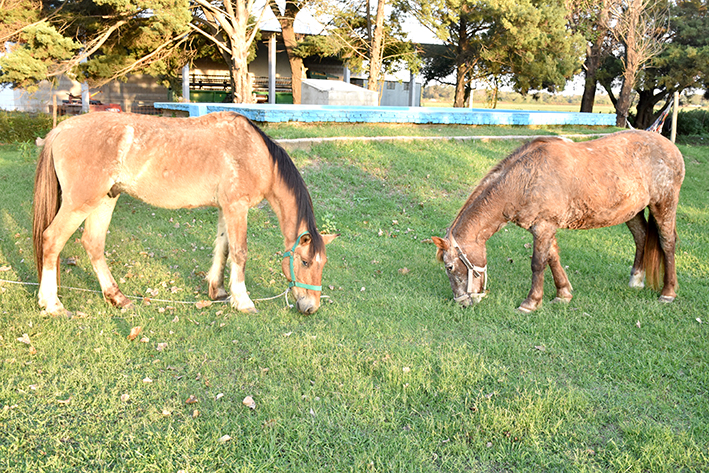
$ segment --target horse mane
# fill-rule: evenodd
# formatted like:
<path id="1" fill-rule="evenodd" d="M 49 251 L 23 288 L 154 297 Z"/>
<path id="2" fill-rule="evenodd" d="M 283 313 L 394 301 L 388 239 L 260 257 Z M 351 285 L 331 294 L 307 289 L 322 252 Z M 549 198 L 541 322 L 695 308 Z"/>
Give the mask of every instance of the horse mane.
<path id="1" fill-rule="evenodd" d="M 541 145 L 557 139 L 556 137 L 541 137 L 527 142 L 494 165 L 477 185 L 464 204 L 461 208 L 450 227 L 449 231 L 453 229 L 461 218 L 465 211 L 472 205 L 483 206 L 491 201 L 497 183 L 520 161 L 528 156 L 529 153 L 534 151 Z"/>
<path id="2" fill-rule="evenodd" d="M 302 176 L 296 167 L 286 150 L 270 137 L 254 123 L 250 119 L 246 119 L 255 131 L 257 131 L 264 141 L 271 157 L 285 186 L 292 191 L 296 199 L 297 213 L 297 225 L 304 221 L 311 236 L 310 251 L 311 255 L 322 252 L 325 246 L 322 237 L 318 231 L 316 225 L 312 201 Z"/>

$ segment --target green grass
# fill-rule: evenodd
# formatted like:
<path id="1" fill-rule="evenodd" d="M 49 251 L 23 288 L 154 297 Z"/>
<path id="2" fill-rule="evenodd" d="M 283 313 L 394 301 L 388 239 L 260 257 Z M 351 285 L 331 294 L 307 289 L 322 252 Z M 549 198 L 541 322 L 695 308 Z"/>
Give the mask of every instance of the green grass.
<path id="1" fill-rule="evenodd" d="M 306 317 L 284 306 L 282 299 L 258 303 L 259 315 L 244 315 L 220 303 L 203 308 L 158 300 L 125 312 L 107 306 L 98 293 L 62 289 L 61 298 L 74 317 L 47 318 L 36 307 L 36 287 L 0 283 L 0 471 L 127 471 L 163 472 L 349 471 L 695 472 L 709 470 L 709 210 L 707 206 L 709 147 L 681 146 L 688 167 L 678 217 L 678 256 L 679 298 L 671 305 L 659 304 L 655 292 L 627 288 L 634 243 L 626 227 L 559 233 L 561 255 L 576 293 L 569 305 L 546 304 L 527 316 L 514 312 L 530 287 L 531 234 L 510 225 L 488 242 L 490 294 L 479 306 L 465 310 L 453 304 L 450 286 L 427 238 L 443 234 L 472 188 L 490 166 L 518 146 L 518 142 L 458 143 L 451 142 L 349 143 L 316 146 L 293 154 L 311 191 L 319 224 L 342 235 L 330 245 L 323 283 L 328 300 L 316 314 Z M 206 300 L 204 273 L 209 266 L 217 214 L 211 209 L 168 211 L 152 208 L 124 196 L 116 209 L 107 244 L 108 261 L 125 294 L 183 301 Z M 36 282 L 32 261 L 30 212 L 34 162 L 18 147 L 0 145 L 0 279 Z M 247 286 L 254 298 L 276 295 L 286 287 L 277 252 L 284 250 L 275 215 L 267 205 L 250 211 Z M 98 284 L 76 234 L 62 254 L 76 259 L 76 265 L 63 264 L 62 285 L 97 291 Z M 134 326 L 142 326 L 141 336 L 130 342 L 126 337 Z M 548 274 L 545 301 L 554 297 L 553 284 Z M 257 402 L 253 411 L 241 403 L 249 395 Z M 27 333 L 31 346 L 16 340 Z"/>
<path id="2" fill-rule="evenodd" d="M 289 139 L 323 137 L 365 137 L 388 136 L 496 136 L 519 135 L 555 135 L 611 133 L 620 128 L 602 126 L 550 125 L 528 126 L 440 125 L 416 124 L 378 124 L 356 123 L 329 123 L 325 125 L 318 123 L 294 122 L 296 123 L 263 123 L 259 124 L 269 135 L 276 139 Z"/>

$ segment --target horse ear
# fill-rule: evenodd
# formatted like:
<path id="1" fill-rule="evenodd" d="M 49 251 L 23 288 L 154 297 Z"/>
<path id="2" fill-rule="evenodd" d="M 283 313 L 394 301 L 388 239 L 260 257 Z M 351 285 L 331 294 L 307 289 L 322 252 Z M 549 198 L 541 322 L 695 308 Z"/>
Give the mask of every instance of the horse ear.
<path id="1" fill-rule="evenodd" d="M 312 238 L 310 234 L 306 234 L 302 236 L 300 240 L 300 245 L 307 245 L 311 242 Z"/>
<path id="2" fill-rule="evenodd" d="M 450 247 L 449 246 L 448 241 L 439 237 L 433 235 L 432 239 L 433 243 L 440 249 L 444 251 L 448 251 Z"/>
<path id="3" fill-rule="evenodd" d="M 339 232 L 338 234 L 321 234 L 322 237 L 324 242 L 326 245 L 330 243 L 336 238 L 341 235 L 339 234 Z"/>

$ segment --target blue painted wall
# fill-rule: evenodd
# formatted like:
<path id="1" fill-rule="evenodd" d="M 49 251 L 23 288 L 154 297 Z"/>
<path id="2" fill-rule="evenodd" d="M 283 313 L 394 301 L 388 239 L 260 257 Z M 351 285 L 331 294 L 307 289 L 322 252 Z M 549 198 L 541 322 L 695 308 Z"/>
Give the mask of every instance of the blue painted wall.
<path id="1" fill-rule="evenodd" d="M 243 115 L 254 121 L 261 122 L 350 122 L 440 124 L 497 125 L 592 125 L 615 126 L 615 114 L 506 110 L 448 108 L 404 107 L 369 107 L 359 106 L 242 104 L 202 103 L 154 103 L 155 108 L 188 112 L 190 116 L 198 116 L 217 111 L 232 111 Z"/>

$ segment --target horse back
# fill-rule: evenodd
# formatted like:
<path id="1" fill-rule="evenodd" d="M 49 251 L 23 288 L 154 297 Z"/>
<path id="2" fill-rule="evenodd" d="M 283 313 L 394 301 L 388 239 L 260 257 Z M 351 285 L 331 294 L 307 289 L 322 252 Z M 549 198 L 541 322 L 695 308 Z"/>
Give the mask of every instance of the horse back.
<path id="1" fill-rule="evenodd" d="M 97 112 L 80 116 L 63 122 L 57 130 L 52 144 L 59 180 L 65 193 L 73 193 L 81 200 L 88 200 L 95 196 L 125 192 L 152 205 L 170 208 L 216 206 L 222 201 L 246 200 L 250 202 L 262 200 L 273 179 L 273 163 L 263 138 L 246 118 L 234 113 L 216 113 L 194 118 L 167 118 L 124 113 Z M 83 180 L 74 179 L 76 175 L 91 176 L 91 187 Z"/>
<path id="2" fill-rule="evenodd" d="M 647 206 L 667 199 L 676 205 L 684 173 L 684 163 L 680 152 L 670 141 L 658 134 L 642 131 L 624 131 L 586 142 L 576 142 L 555 138 L 545 138 L 533 141 L 518 155 L 513 154 L 504 180 L 517 196 L 511 198 L 505 211 L 513 221 L 527 229 L 540 220 L 548 221 L 560 228 L 584 229 L 615 225 L 627 221 Z"/>

